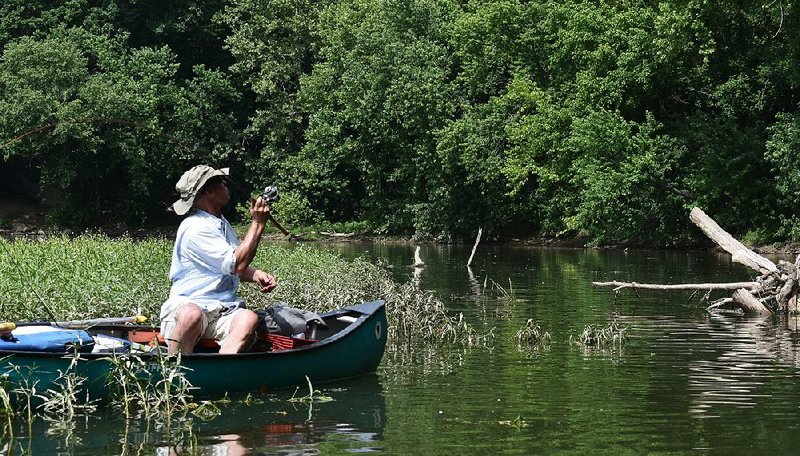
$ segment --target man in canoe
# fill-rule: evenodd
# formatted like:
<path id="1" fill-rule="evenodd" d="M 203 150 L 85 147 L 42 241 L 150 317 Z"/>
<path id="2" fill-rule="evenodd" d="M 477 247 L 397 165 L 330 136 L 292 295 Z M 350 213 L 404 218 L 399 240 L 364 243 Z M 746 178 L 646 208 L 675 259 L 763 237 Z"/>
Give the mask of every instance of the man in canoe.
<path id="1" fill-rule="evenodd" d="M 272 275 L 250 266 L 255 254 L 270 211 L 268 204 L 259 198 L 251 202 L 250 211 L 252 219 L 249 229 L 240 243 L 232 227 L 222 214 L 222 209 L 230 200 L 228 185 L 229 168 L 217 169 L 204 165 L 198 165 L 185 172 L 175 186 L 181 198 L 172 205 L 178 215 L 189 214 L 180 225 L 176 237 L 169 276 L 172 282 L 169 299 L 162 305 L 160 314 L 162 335 L 166 341 L 170 352 L 191 353 L 200 338 L 216 339 L 220 345 L 220 353 L 237 353 L 247 348 L 254 333 L 257 322 L 257 313 L 247 309 L 236 293 L 241 280 L 256 283 L 262 292 L 269 292 L 277 286 L 276 280 Z"/>

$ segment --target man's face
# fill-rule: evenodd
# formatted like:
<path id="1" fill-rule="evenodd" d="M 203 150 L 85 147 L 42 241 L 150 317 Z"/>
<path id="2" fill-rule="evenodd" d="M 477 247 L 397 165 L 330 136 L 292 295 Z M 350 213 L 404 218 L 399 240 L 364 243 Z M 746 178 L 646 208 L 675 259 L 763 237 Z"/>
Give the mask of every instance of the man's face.
<path id="1" fill-rule="evenodd" d="M 226 205 L 230 199 L 230 194 L 227 183 L 224 179 L 218 179 L 206 187 L 206 191 L 208 196 L 215 206 L 220 207 L 220 208 Z"/>

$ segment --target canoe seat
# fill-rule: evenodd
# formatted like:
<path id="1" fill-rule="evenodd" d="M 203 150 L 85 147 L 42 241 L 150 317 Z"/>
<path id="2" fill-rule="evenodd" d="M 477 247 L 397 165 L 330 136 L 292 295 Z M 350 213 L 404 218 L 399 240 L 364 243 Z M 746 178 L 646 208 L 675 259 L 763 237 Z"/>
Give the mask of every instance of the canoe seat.
<path id="1" fill-rule="evenodd" d="M 132 342 L 153 346 L 160 345 L 166 346 L 166 343 L 159 331 L 155 330 L 144 329 L 142 330 L 132 330 L 128 332 L 128 339 Z"/>
<path id="2" fill-rule="evenodd" d="M 318 340 L 297 338 L 271 333 L 259 334 L 257 336 L 259 341 L 268 342 L 270 346 L 270 351 L 276 351 L 292 349 L 312 344 L 318 342 Z"/>
<path id="3" fill-rule="evenodd" d="M 280 335 L 267 333 L 257 335 L 257 340 L 265 344 L 257 344 L 256 351 L 277 351 L 290 349 L 312 344 L 318 342 L 318 340 L 310 339 L 303 339 Z M 142 329 L 144 330 L 132 330 L 128 332 L 128 339 L 132 342 L 153 346 L 166 346 L 166 342 L 158 330 Z M 212 339 L 200 339 L 196 346 L 195 351 L 200 352 L 211 352 L 218 351 L 220 347 L 216 340 Z"/>
<path id="4" fill-rule="evenodd" d="M 142 330 L 132 330 L 128 332 L 128 339 L 132 342 L 153 346 L 167 346 L 166 342 L 158 330 L 144 329 Z M 201 339 L 196 346 L 197 351 L 207 352 L 219 350 L 219 344 L 213 339 Z"/>

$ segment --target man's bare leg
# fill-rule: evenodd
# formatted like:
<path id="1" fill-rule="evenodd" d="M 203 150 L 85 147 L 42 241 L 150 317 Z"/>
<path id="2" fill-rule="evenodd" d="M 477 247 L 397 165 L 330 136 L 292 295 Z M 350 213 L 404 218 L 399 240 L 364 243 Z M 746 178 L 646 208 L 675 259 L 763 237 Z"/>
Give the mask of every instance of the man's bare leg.
<path id="1" fill-rule="evenodd" d="M 202 329 L 202 324 L 203 312 L 198 306 L 192 303 L 188 303 L 181 306 L 178 310 L 175 317 L 176 321 L 175 327 L 169 339 L 167 339 L 168 353 L 174 353 L 178 351 L 184 354 L 192 353 L 195 345 L 199 339 Z"/>
<path id="2" fill-rule="evenodd" d="M 258 319 L 256 313 L 250 310 L 245 309 L 238 312 L 233 318 L 228 335 L 221 345 L 219 353 L 237 353 L 243 351 L 250 343 L 254 334 Z"/>

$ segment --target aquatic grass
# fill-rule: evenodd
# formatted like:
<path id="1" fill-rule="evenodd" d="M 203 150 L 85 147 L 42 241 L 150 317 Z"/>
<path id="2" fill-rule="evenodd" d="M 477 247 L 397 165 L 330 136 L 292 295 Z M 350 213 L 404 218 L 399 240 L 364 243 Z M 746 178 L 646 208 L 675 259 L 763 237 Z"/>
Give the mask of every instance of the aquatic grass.
<path id="1" fill-rule="evenodd" d="M 75 432 L 77 422 L 76 417 L 89 415 L 97 410 L 97 402 L 89 398 L 87 390 L 85 396 L 81 395 L 84 391 L 82 386 L 86 383 L 87 379 L 71 371 L 78 358 L 76 357 L 67 371 L 58 371 L 59 376 L 55 382 L 56 388 L 50 388 L 37 395 L 43 402 L 38 406 L 43 412 L 42 416 L 49 424 L 47 434 L 61 436 L 68 446 L 81 445 L 81 439 Z"/>
<path id="2" fill-rule="evenodd" d="M 499 292 L 499 300 L 515 300 L 514 290 L 513 289 L 513 285 L 510 278 L 508 279 L 509 285 L 508 291 L 501 285 L 493 279 L 490 279 L 492 284 L 493 288 Z M 486 288 L 485 284 L 483 288 Z"/>
<path id="3" fill-rule="evenodd" d="M 73 372 L 75 365 L 79 362 L 89 362 L 80 358 L 76 351 L 72 356 L 70 365 L 66 371 L 57 370 L 58 377 L 55 381 L 56 389 L 51 388 L 34 395 L 43 401 L 38 407 L 43 410 L 45 418 L 55 422 L 71 422 L 77 414 L 90 413 L 97 409 L 96 400 L 89 398 L 88 390 L 84 391 L 82 387 L 88 379 Z M 18 388 L 26 389 L 23 385 Z M 85 396 L 80 395 L 85 392 Z"/>
<path id="4" fill-rule="evenodd" d="M 37 396 L 37 387 L 38 381 L 35 377 L 33 368 L 29 367 L 24 368 L 16 365 L 10 365 L 9 369 L 14 372 L 18 382 L 16 387 L 12 391 L 18 403 L 22 404 L 22 410 L 26 414 L 29 433 L 32 428 L 35 415 L 33 413 L 33 398 Z M 7 371 L 4 375 L 8 375 Z"/>
<path id="5" fill-rule="evenodd" d="M 455 295 L 451 297 L 454 299 L 461 299 L 479 302 L 515 302 L 519 300 L 516 295 L 511 279 L 508 277 L 508 289 L 495 280 L 487 276 L 484 279 L 482 284 L 475 278 L 469 269 L 469 275 L 470 293 L 463 295 Z"/>
<path id="6" fill-rule="evenodd" d="M 138 411 L 147 419 L 154 416 L 157 423 L 163 423 L 170 428 L 173 417 L 185 417 L 187 412 L 196 410 L 199 406 L 193 403 L 191 392 L 194 388 L 185 376 L 187 368 L 180 363 L 180 355 L 166 355 L 156 351 L 156 355 L 147 357 L 123 355 L 107 358 L 112 365 L 107 381 L 111 403 L 123 409 L 125 417 L 129 419 Z M 198 413 L 207 413 L 207 409 Z"/>
<path id="7" fill-rule="evenodd" d="M 111 239 L 102 235 L 84 235 L 73 238 L 56 236 L 33 240 L 0 240 L 11 254 L 0 256 L 0 315 L 9 320 L 47 320 L 47 314 L 36 295 L 40 295 L 57 318 L 65 320 L 143 314 L 156 324 L 161 304 L 168 296 L 170 284 L 168 276 L 173 239 L 157 238 L 138 240 L 125 237 Z M 433 293 L 421 290 L 412 284 L 400 284 L 392 280 L 388 271 L 363 259 L 349 261 L 315 246 L 301 245 L 279 246 L 264 242 L 252 264 L 276 275 L 280 286 L 271 294 L 262 294 L 251 284 L 241 284 L 240 294 L 251 309 L 259 309 L 283 301 L 294 307 L 309 309 L 319 313 L 369 300 L 384 299 L 387 305 L 389 344 L 413 340 L 431 343 L 454 342 L 475 345 L 485 344 L 488 338 L 479 334 L 458 314 L 452 314 Z"/>
<path id="8" fill-rule="evenodd" d="M 533 319 L 528 319 L 523 327 L 518 330 L 515 334 L 514 340 L 518 348 L 523 349 L 550 349 L 551 337 L 550 332 L 542 330 L 540 326 L 535 323 Z"/>
<path id="9" fill-rule="evenodd" d="M 5 419 L 3 423 L 3 436 L 8 436 L 9 442 L 13 443 L 14 437 L 13 424 L 14 411 L 9 393 L 6 389 L 3 383 L 0 387 L 0 413 Z"/>
<path id="10" fill-rule="evenodd" d="M 531 426 L 530 422 L 522 419 L 521 415 L 517 415 L 513 420 L 502 420 L 498 421 L 498 424 L 508 426 L 517 430 L 517 431 L 521 431 L 523 428 L 527 428 Z"/>
<path id="11" fill-rule="evenodd" d="M 585 348 L 622 348 L 624 342 L 627 338 L 627 328 L 619 326 L 615 319 L 605 327 L 601 327 L 591 324 L 585 327 L 581 333 L 574 340 L 575 344 Z M 572 335 L 569 341 L 573 341 Z"/>
<path id="12" fill-rule="evenodd" d="M 0 312 L 6 319 L 21 320 L 41 320 L 50 318 L 36 295 L 42 298 L 58 319 L 78 319 L 109 316 L 132 315 L 140 312 L 152 316 L 157 315 L 157 309 L 168 295 L 169 283 L 167 275 L 171 253 L 170 243 L 163 239 L 135 240 L 128 238 L 110 239 L 101 235 L 85 235 L 74 238 L 59 236 L 30 240 L 0 240 L 8 253 L 0 256 Z"/>
<path id="13" fill-rule="evenodd" d="M 192 415 L 198 418 L 202 421 L 209 421 L 219 416 L 222 412 L 220 408 L 215 401 L 203 401 L 198 404 L 190 404 L 189 408 L 191 411 Z"/>
<path id="14" fill-rule="evenodd" d="M 299 389 L 297 386 L 292 396 L 287 400 L 290 402 L 311 403 L 320 402 L 328 402 L 333 401 L 332 397 L 325 395 L 320 391 L 314 389 L 311 381 L 308 376 L 305 376 L 308 386 L 309 393 L 306 396 L 298 397 L 296 395 Z"/>

